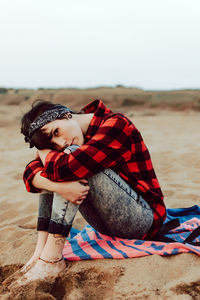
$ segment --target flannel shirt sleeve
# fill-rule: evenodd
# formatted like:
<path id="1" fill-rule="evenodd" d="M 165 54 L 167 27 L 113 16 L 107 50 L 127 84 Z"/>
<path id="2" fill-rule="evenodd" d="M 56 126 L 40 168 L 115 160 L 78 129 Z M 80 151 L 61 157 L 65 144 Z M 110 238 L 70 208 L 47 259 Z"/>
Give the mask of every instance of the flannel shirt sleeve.
<path id="1" fill-rule="evenodd" d="M 41 175 L 53 181 L 63 181 L 78 180 L 81 178 L 88 178 L 101 171 L 106 168 L 113 167 L 121 162 L 128 161 L 131 155 L 131 143 L 130 136 L 131 130 L 127 121 L 121 117 L 117 116 L 106 119 L 99 128 L 94 136 L 85 144 L 69 155 L 62 152 L 50 151 L 46 158 L 44 168 Z"/>
<path id="2" fill-rule="evenodd" d="M 35 175 L 39 172 L 43 170 L 43 166 L 40 160 L 32 160 L 26 167 L 23 176 L 23 181 L 24 179 L 25 186 L 28 192 L 37 193 L 42 192 L 40 191 L 42 190 L 38 189 L 32 185 L 32 181 Z"/>

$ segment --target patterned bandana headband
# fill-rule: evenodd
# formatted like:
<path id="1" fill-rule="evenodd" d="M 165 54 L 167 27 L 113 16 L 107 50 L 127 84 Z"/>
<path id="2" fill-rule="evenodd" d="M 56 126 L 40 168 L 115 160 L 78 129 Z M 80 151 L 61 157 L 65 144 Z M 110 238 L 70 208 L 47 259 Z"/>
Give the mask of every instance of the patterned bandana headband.
<path id="1" fill-rule="evenodd" d="M 30 140 L 31 138 L 36 131 L 41 128 L 48 123 L 60 118 L 61 118 L 68 112 L 72 112 L 68 107 L 60 105 L 56 105 L 51 109 L 48 110 L 43 113 L 38 117 L 30 124 L 29 131 L 29 136 L 27 140 L 31 141 Z"/>

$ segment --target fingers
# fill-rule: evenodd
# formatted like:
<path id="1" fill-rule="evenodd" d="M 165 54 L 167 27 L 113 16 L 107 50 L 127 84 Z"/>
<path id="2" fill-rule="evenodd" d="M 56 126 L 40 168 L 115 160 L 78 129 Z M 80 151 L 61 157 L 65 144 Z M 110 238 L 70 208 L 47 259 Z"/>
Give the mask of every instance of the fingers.
<path id="1" fill-rule="evenodd" d="M 88 192 L 83 193 L 74 203 L 77 204 L 79 204 L 79 205 L 84 201 L 87 196 Z"/>
<path id="2" fill-rule="evenodd" d="M 81 201 L 86 200 L 84 199 L 88 196 L 86 195 L 82 195 L 84 196 L 80 196 L 76 201 Z"/>
<path id="3" fill-rule="evenodd" d="M 77 198 L 72 202 L 76 202 L 80 200 L 84 200 L 87 196 L 88 192 L 84 192 L 86 193 L 83 193 Z"/>
<path id="4" fill-rule="evenodd" d="M 89 191 L 90 190 L 85 190 L 87 191 L 83 191 L 81 195 L 82 196 L 87 196 L 87 195 Z"/>
<path id="5" fill-rule="evenodd" d="M 79 190 L 80 193 L 83 194 L 87 194 L 89 192 L 90 188 L 88 185 L 83 187 L 82 185 L 81 188 Z"/>
<path id="6" fill-rule="evenodd" d="M 86 179 L 80 179 L 79 182 L 88 183 L 88 180 Z"/>
<path id="7" fill-rule="evenodd" d="M 84 201 L 85 197 L 83 198 L 81 198 L 75 201 L 74 204 L 79 205 Z"/>
<path id="8" fill-rule="evenodd" d="M 82 195 L 77 198 L 73 200 L 71 200 L 65 199 L 67 200 L 73 203 L 73 204 L 80 205 L 85 199 L 87 195 Z"/>
<path id="9" fill-rule="evenodd" d="M 85 186 L 83 190 L 83 192 L 88 193 L 90 189 L 90 187 L 89 186 Z"/>
<path id="10" fill-rule="evenodd" d="M 85 186 L 88 185 L 88 180 L 84 179 L 80 179 L 79 182 L 81 184 Z"/>

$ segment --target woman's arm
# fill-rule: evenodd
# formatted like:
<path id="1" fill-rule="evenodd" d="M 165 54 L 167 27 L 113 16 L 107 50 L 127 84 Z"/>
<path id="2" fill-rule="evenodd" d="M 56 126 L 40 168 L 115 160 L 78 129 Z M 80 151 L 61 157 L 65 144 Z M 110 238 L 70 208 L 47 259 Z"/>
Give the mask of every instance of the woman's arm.
<path id="1" fill-rule="evenodd" d="M 52 192 L 56 192 L 57 189 L 56 182 L 50 181 L 49 179 L 45 178 L 40 175 L 41 173 L 42 172 L 37 172 L 39 173 L 36 173 L 32 180 L 32 185 L 36 188 L 40 190 L 47 190 Z"/>
<path id="2" fill-rule="evenodd" d="M 82 178 L 88 178 L 98 173 L 107 168 L 116 166 L 118 164 L 123 163 L 129 160 L 133 152 L 133 148 L 131 142 L 131 138 L 132 128 L 130 128 L 130 124 L 123 118 L 119 116 L 115 116 L 106 120 L 98 129 L 95 135 L 91 137 L 89 141 L 72 153 L 68 155 L 62 152 L 54 151 L 47 152 L 47 151 L 43 149 L 40 157 L 43 161 L 45 160 L 44 168 L 41 174 L 44 177 L 54 181 L 65 181 L 78 180 Z"/>
<path id="3" fill-rule="evenodd" d="M 43 183 L 47 183 L 47 181 L 45 182 L 40 180 L 40 182 L 36 181 L 35 180 L 36 184 L 34 184 L 32 183 L 33 179 L 37 173 L 43 171 L 43 167 L 45 160 L 46 155 L 52 150 L 49 149 L 43 149 L 45 150 L 41 150 L 40 149 L 41 153 L 37 149 L 35 156 L 35 160 L 32 161 L 27 165 L 23 175 L 23 179 L 27 190 L 28 192 L 37 193 L 41 192 L 42 189 L 44 189 L 45 189 L 45 187 L 43 188 Z M 65 149 L 64 152 L 68 154 L 72 153 L 71 152 L 69 149 Z M 39 153 L 41 154 L 41 158 L 40 159 Z M 38 176 L 37 179 L 39 178 Z"/>
<path id="4" fill-rule="evenodd" d="M 76 204 L 80 204 L 86 197 L 89 191 L 89 188 L 87 180 L 82 179 L 84 180 L 69 182 L 64 182 L 60 183 L 51 181 L 39 175 L 42 172 L 38 172 L 34 177 L 32 181 L 33 186 L 41 190 L 46 190 L 58 193 L 59 194 L 65 199 Z"/>
<path id="5" fill-rule="evenodd" d="M 95 135 L 86 143 L 71 154 L 67 154 L 63 152 L 46 150 L 41 150 L 41 161 L 45 161 L 44 168 L 41 162 L 42 168 L 42 176 L 51 180 L 59 182 L 68 181 L 76 181 L 85 178 L 85 179 L 90 177 L 106 168 L 112 167 L 118 164 L 123 163 L 129 160 L 134 150 L 130 137 L 132 130 L 129 126 L 130 125 L 127 120 L 120 116 L 115 116 L 106 120 L 98 129 Z M 28 164 L 24 173 L 24 179 L 27 190 L 33 192 L 38 192 L 38 190 L 34 191 L 34 188 L 31 183 L 37 167 L 34 161 Z M 140 137 L 139 138 L 136 133 L 136 139 L 139 144 L 140 141 Z"/>

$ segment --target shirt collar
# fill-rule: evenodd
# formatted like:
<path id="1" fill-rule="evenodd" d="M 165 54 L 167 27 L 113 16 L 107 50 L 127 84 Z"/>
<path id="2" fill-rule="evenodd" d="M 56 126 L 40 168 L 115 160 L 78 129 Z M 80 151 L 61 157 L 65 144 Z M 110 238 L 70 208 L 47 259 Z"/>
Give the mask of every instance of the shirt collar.
<path id="1" fill-rule="evenodd" d="M 93 117 L 91 121 L 85 136 L 85 140 L 89 139 L 95 134 L 99 127 L 101 123 L 105 116 L 113 112 L 108 108 L 106 107 L 102 101 L 103 100 L 95 100 L 91 102 L 81 109 L 86 113 L 94 113 Z"/>

